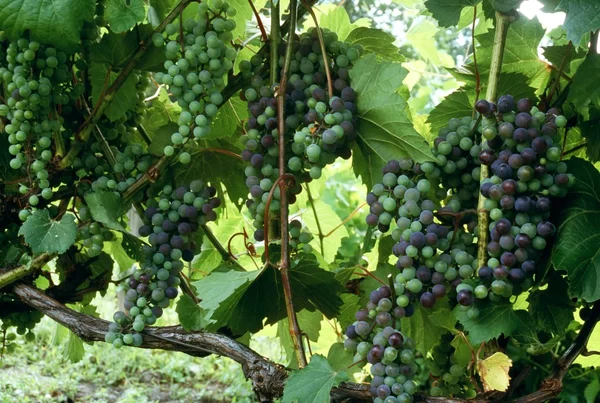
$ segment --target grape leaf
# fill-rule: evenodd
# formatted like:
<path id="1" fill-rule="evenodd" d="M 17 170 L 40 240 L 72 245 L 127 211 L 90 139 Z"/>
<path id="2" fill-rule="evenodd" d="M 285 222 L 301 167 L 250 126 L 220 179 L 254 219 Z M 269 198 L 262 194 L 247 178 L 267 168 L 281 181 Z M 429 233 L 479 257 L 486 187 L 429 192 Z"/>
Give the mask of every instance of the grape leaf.
<path id="1" fill-rule="evenodd" d="M 495 303 L 485 302 L 480 304 L 479 309 L 480 313 L 478 317 L 474 319 L 469 318 L 466 311 L 459 306 L 454 309 L 454 313 L 456 317 L 468 333 L 470 341 L 474 344 L 479 344 L 497 337 L 501 335 L 510 336 L 520 326 L 521 322 L 513 308 L 512 304 L 508 302 L 504 303 Z"/>
<path id="2" fill-rule="evenodd" d="M 321 403 L 329 401 L 329 394 L 332 388 L 338 385 L 343 381 L 347 380 L 349 376 L 344 372 L 336 372 L 331 366 L 325 357 L 316 353 L 311 358 L 310 363 L 304 368 L 292 374 L 285 383 L 284 392 L 282 399 L 283 403 L 301 402 L 302 403 Z"/>
<path id="3" fill-rule="evenodd" d="M 355 317 L 356 312 L 361 308 L 360 300 L 360 296 L 353 294 L 345 293 L 341 295 L 342 301 L 343 299 L 343 304 L 340 309 L 340 313 L 337 318 L 343 330 L 344 330 L 356 320 Z"/>
<path id="4" fill-rule="evenodd" d="M 600 106 L 600 88 L 594 85 L 590 85 L 590 80 L 594 80 L 600 78 L 600 55 L 592 52 L 587 55 L 587 56 L 572 78 L 572 83 L 568 98 L 569 101 L 573 102 L 576 108 L 580 108 L 591 103 L 596 106 Z"/>
<path id="5" fill-rule="evenodd" d="M 432 20 L 425 17 L 426 16 L 421 16 L 414 19 L 413 22 L 406 33 L 406 39 L 426 61 L 430 62 L 436 65 L 441 65 L 442 61 L 438 50 L 436 44 L 432 39 L 439 31 L 440 29 Z"/>
<path id="6" fill-rule="evenodd" d="M 600 109 L 592 105 L 589 109 L 589 115 L 585 121 L 581 116 L 579 122 L 579 128 L 581 132 L 581 136 L 585 138 L 586 142 L 585 153 L 592 163 L 600 160 Z M 569 133 L 567 144 L 568 145 L 571 138 L 577 139 L 577 136 L 572 136 L 571 132 L 578 128 L 573 128 Z M 569 153 L 573 156 L 577 156 L 577 154 Z"/>
<path id="7" fill-rule="evenodd" d="M 261 329 L 264 323 L 273 324 L 287 316 L 280 271 L 269 266 L 260 270 L 249 272 L 234 272 L 230 270 L 216 270 L 206 277 L 194 283 L 202 300 L 200 306 L 207 311 L 207 319 L 213 320 L 206 330 L 216 329 L 227 324 L 235 334 L 242 334 L 247 331 L 255 332 Z M 336 317 L 343 302 L 339 296 L 343 289 L 334 277 L 334 273 L 320 269 L 315 261 L 306 257 L 293 266 L 289 273 L 294 305 L 298 311 L 304 309 L 311 311 L 319 310 L 329 318 Z"/>
<path id="8" fill-rule="evenodd" d="M 121 245 L 123 249 L 129 257 L 135 261 L 139 262 L 143 262 L 146 258 L 142 251 L 142 247 L 144 243 L 141 239 L 131 234 L 126 232 L 122 232 L 122 240 Z"/>
<path id="9" fill-rule="evenodd" d="M 246 33 L 246 21 L 252 21 L 254 15 L 251 7 L 248 1 L 244 0 L 231 0 L 227 3 L 235 9 L 237 13 L 234 17 L 230 17 L 236 22 L 236 27 L 232 32 L 234 40 L 240 37 L 244 37 Z M 264 7 L 266 0 L 254 0 L 252 2 L 257 10 L 259 10 Z M 192 3 L 193 10 L 197 10 L 197 5 Z"/>
<path id="10" fill-rule="evenodd" d="M 223 259 L 219 251 L 215 248 L 213 244 L 209 242 L 203 242 L 200 254 L 196 256 L 192 262 L 192 273 L 198 272 L 207 273 L 218 267 L 221 263 Z M 220 218 L 218 224 L 212 225 L 212 222 L 209 226 L 222 245 L 228 245 L 231 238 L 234 234 L 242 232 L 244 228 L 245 221 L 241 216 L 229 218 Z M 244 250 L 243 236 L 238 236 L 232 240 L 231 245 L 232 251 L 237 251 Z"/>
<path id="11" fill-rule="evenodd" d="M 567 38 L 572 41 L 575 45 L 579 45 L 584 35 L 591 31 L 595 31 L 600 28 L 600 3 L 596 0 L 562 0 L 558 5 L 557 10 L 566 12 L 566 18 L 563 25 L 567 33 Z"/>
<path id="12" fill-rule="evenodd" d="M 363 27 L 358 27 L 350 32 L 345 41 L 349 43 L 362 46 L 365 53 L 372 53 L 385 60 L 400 62 L 404 61 L 405 59 L 399 52 L 399 48 L 393 44 L 397 40 L 388 33 L 378 29 Z"/>
<path id="13" fill-rule="evenodd" d="M 539 59 L 538 54 L 538 46 L 545 33 L 544 29 L 538 20 L 519 19 L 515 22 L 511 23 L 508 31 L 502 65 L 502 69 L 503 73 L 520 73 L 524 75 L 528 78 L 528 84 L 535 88 L 544 88 L 550 77 L 550 70 L 545 62 Z M 479 71 L 483 81 L 487 82 L 492 52 L 494 37 L 494 29 L 483 34 L 477 35 L 477 39 L 480 45 L 477 49 L 477 56 Z"/>
<path id="14" fill-rule="evenodd" d="M 137 98 L 136 83 L 133 75 L 130 75 L 125 81 L 118 91 L 112 97 L 108 102 L 105 114 L 112 122 L 125 115 L 127 111 L 132 109 L 136 106 Z M 97 63 L 92 63 L 89 70 L 92 87 L 92 99 L 95 106 L 100 97 L 105 90 L 109 88 L 119 74 L 112 71 L 110 72 L 105 64 Z"/>
<path id="15" fill-rule="evenodd" d="M 77 232 L 77 226 L 75 223 L 75 217 L 69 213 L 65 214 L 58 222 L 50 218 L 48 210 L 44 209 L 36 209 L 21 226 L 18 234 L 23 235 L 25 240 L 31 247 L 34 253 L 37 254 L 46 252 L 51 253 L 64 253 L 69 247 L 75 243 Z"/>
<path id="16" fill-rule="evenodd" d="M 557 239 L 551 258 L 554 266 L 557 270 L 566 270 L 569 281 L 569 295 L 591 302 L 600 299 L 600 250 L 598 246 L 600 242 L 600 196 L 598 192 L 600 188 L 600 173 L 590 162 L 577 158 L 572 158 L 566 162 L 570 172 L 576 176 L 576 182 L 563 202 L 560 215 L 557 221 L 558 230 Z"/>
<path id="17" fill-rule="evenodd" d="M 417 350 L 425 354 L 440 342 L 442 335 L 454 327 L 456 323 L 456 319 L 449 307 L 447 299 L 444 304 L 439 300 L 433 308 L 425 308 L 420 305 L 416 308 L 412 316 L 402 319 L 402 332 L 415 341 Z"/>
<path id="18" fill-rule="evenodd" d="M 554 272 L 548 281 L 548 286 L 545 290 L 537 289 L 531 292 L 527 299 L 529 302 L 529 311 L 532 319 L 537 323 L 539 328 L 554 333 L 555 335 L 563 333 L 566 328 L 573 319 L 573 314 L 575 307 L 568 294 L 568 284 L 562 276 Z"/>
<path id="19" fill-rule="evenodd" d="M 333 370 L 338 372 L 345 371 L 349 376 L 353 374 L 361 371 L 361 364 L 351 365 L 354 363 L 354 359 L 353 354 L 346 350 L 342 342 L 338 342 L 331 345 L 328 354 L 327 359 L 331 366 Z"/>
<path id="20" fill-rule="evenodd" d="M 179 321 L 184 329 L 187 331 L 195 331 L 204 327 L 205 318 L 204 313 L 201 309 L 198 304 L 196 304 L 190 296 L 184 294 L 179 299 L 177 303 L 176 311 L 178 315 Z"/>
<path id="21" fill-rule="evenodd" d="M 474 91 L 467 91 L 464 87 L 447 96 L 432 110 L 427 119 L 427 123 L 431 124 L 431 131 L 435 134 L 442 128 L 447 125 L 449 120 L 452 118 L 459 118 L 472 115 L 474 101 Z M 472 93 L 473 98 L 469 97 L 470 93 Z"/>
<path id="22" fill-rule="evenodd" d="M 385 61 L 380 63 L 374 55 L 369 55 L 358 60 L 350 72 L 354 88 L 358 94 L 357 103 L 359 125 L 357 129 L 358 136 L 353 152 L 357 163 L 353 164 L 355 173 L 361 176 L 368 187 L 372 186 L 372 175 L 379 175 L 380 170 L 389 160 L 407 156 L 418 162 L 430 161 L 434 158 L 425 139 L 415 131 L 408 116 L 408 104 L 397 91 L 408 71 L 398 64 Z"/>
<path id="23" fill-rule="evenodd" d="M 494 10 L 499 11 L 503 13 L 507 13 L 518 8 L 520 4 L 523 0 L 487 0 L 493 8 Z"/>
<path id="24" fill-rule="evenodd" d="M 319 26 L 323 29 L 327 29 L 337 34 L 339 41 L 345 41 L 352 30 L 361 27 L 370 27 L 370 22 L 368 19 L 362 18 L 352 22 L 345 8 L 332 4 L 322 4 L 314 11 L 319 21 Z M 308 18 L 304 23 L 304 30 L 315 26 L 312 18 Z"/>
<path id="25" fill-rule="evenodd" d="M 192 156 L 191 164 L 186 165 L 179 164 L 175 166 L 173 170 L 176 182 L 179 184 L 189 184 L 191 181 L 201 177 L 204 181 L 209 182 L 219 188 L 218 184 L 223 183 L 231 200 L 240 209 L 248 194 L 248 190 L 245 184 L 244 171 L 245 166 L 241 159 L 234 156 L 240 152 L 224 142 L 211 142 L 202 147 L 198 147 L 195 143 L 187 149 Z M 226 150 L 234 155 L 223 154 L 220 150 Z M 207 150 L 207 148 L 213 148 L 213 150 Z"/>
<path id="26" fill-rule="evenodd" d="M 561 68 L 566 74 L 576 70 L 579 65 L 584 60 L 586 53 L 583 49 L 570 45 L 556 45 L 552 46 L 543 47 L 543 55 L 551 64 L 557 68 Z"/>
<path id="27" fill-rule="evenodd" d="M 205 139 L 207 140 L 231 137 L 238 133 L 237 128 L 243 126 L 241 122 L 247 120 L 248 118 L 247 104 L 236 95 L 228 100 L 225 104 L 220 107 L 217 114 L 211 124 L 210 132 Z"/>
<path id="28" fill-rule="evenodd" d="M 63 352 L 63 357 L 72 363 L 76 363 L 82 360 L 84 356 L 85 352 L 83 342 L 77 335 L 70 331 L 69 332 L 69 336 L 67 342 L 64 347 Z"/>
<path id="29" fill-rule="evenodd" d="M 248 272 L 243 272 L 227 270 L 215 270 L 208 276 L 203 279 L 193 283 L 201 299 L 200 306 L 206 313 L 205 319 L 207 322 L 206 331 L 215 331 L 226 323 L 250 286 L 263 272 L 259 270 Z"/>
<path id="30" fill-rule="evenodd" d="M 512 360 L 505 354 L 501 352 L 497 352 L 482 360 L 477 360 L 477 371 L 482 382 L 485 392 L 494 391 L 506 391 L 510 383 L 509 371 L 512 365 Z"/>
<path id="31" fill-rule="evenodd" d="M 318 340 L 321 327 L 321 321 L 323 316 L 319 311 L 312 312 L 305 310 L 301 310 L 297 315 L 298 324 L 303 333 L 307 335 L 310 340 L 316 343 Z M 282 347 L 285 352 L 288 363 L 287 367 L 298 368 L 297 359 L 294 348 L 294 344 L 289 331 L 289 322 L 288 318 L 284 318 L 277 323 L 277 335 L 280 341 Z"/>
<path id="32" fill-rule="evenodd" d="M 99 222 L 112 229 L 120 231 L 125 231 L 125 227 L 117 220 L 123 215 L 126 210 L 123 205 L 121 197 L 117 194 L 111 191 L 98 191 L 89 193 L 84 196 L 87 205 L 94 220 Z"/>
<path id="33" fill-rule="evenodd" d="M 90 61 L 98 63 L 104 63 L 113 67 L 113 69 L 124 68 L 126 64 L 140 47 L 140 42 L 145 40 L 152 34 L 153 30 L 148 24 L 136 26 L 136 29 L 124 34 L 108 33 L 102 36 L 100 42 L 93 44 L 90 48 Z M 139 63 L 136 65 L 136 69 L 148 71 L 162 71 L 164 59 L 164 48 L 159 48 L 150 43 Z"/>
<path id="34" fill-rule="evenodd" d="M 545 329 L 540 328 L 534 312 L 529 313 L 523 310 L 520 310 L 515 312 L 520 320 L 520 325 L 513 335 L 513 339 L 523 347 L 530 355 L 537 355 L 544 354 L 554 349 L 563 338 L 566 333 L 565 329 L 561 329 L 561 333 L 549 339 L 544 337 L 545 341 L 541 341 L 539 333 Z"/>
<path id="35" fill-rule="evenodd" d="M 334 230 L 342 221 L 330 205 L 321 200 L 314 200 L 314 208 L 317 212 L 318 218 L 318 224 L 313 209 L 306 203 L 306 209 L 302 210 L 301 218 L 303 222 L 312 234 L 318 234 L 319 224 L 323 234 L 327 234 Z M 320 243 L 316 239 L 314 244 L 315 248 L 319 251 L 326 261 L 330 261 L 334 260 L 343 238 L 349 235 L 348 230 L 344 225 L 330 234 L 325 240 L 323 246 L 323 250 L 320 249 Z"/>
<path id="36" fill-rule="evenodd" d="M 455 348 L 454 355 L 455 360 L 456 358 L 456 363 L 464 367 L 466 367 L 471 361 L 473 357 L 472 353 L 471 348 L 476 351 L 478 346 L 470 346 L 464 338 L 464 337 L 460 335 L 456 335 L 452 340 L 450 344 Z"/>
<path id="37" fill-rule="evenodd" d="M 34 40 L 61 48 L 72 49 L 81 44 L 80 31 L 84 21 L 92 21 L 95 13 L 95 0 L 64 0 L 60 1 L 50 0 L 0 0 L 0 26 L 8 37 L 15 40 L 22 36 L 28 30 Z"/>
<path id="38" fill-rule="evenodd" d="M 135 26 L 139 22 L 143 21 L 146 14 L 143 0 L 106 0 L 105 5 L 105 10 L 104 15 L 109 25 L 112 32 L 117 33 L 121 33 L 127 31 Z"/>
<path id="39" fill-rule="evenodd" d="M 425 5 L 432 15 L 439 23 L 440 26 L 444 27 L 448 27 L 456 25 L 460 19 L 462 9 L 468 6 L 472 6 L 478 2 L 478 0 L 426 0 Z"/>

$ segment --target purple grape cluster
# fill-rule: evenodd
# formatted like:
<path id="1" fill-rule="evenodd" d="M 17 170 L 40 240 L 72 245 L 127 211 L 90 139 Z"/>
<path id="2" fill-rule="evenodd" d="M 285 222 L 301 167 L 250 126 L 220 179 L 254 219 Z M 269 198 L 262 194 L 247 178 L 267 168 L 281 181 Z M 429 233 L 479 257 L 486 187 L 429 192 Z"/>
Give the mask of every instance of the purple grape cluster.
<path id="1" fill-rule="evenodd" d="M 391 289 L 387 286 L 383 286 L 371 293 L 366 309 L 359 310 L 355 315 L 356 321 L 346 329 L 345 350 L 355 353 L 354 362 L 367 361 L 371 366 L 370 391 L 376 402 L 385 402 L 389 401 L 407 403 L 412 402 L 412 396 L 417 390 L 417 384 L 413 379 L 419 368 L 415 361 L 416 356 L 415 345 L 413 340 L 403 335 L 399 330 L 399 307 L 394 305 Z"/>
<path id="2" fill-rule="evenodd" d="M 144 245 L 143 252 L 147 260 L 141 264 L 141 268 L 133 273 L 127 282 L 128 288 L 124 305 L 127 312 L 116 311 L 105 340 L 118 348 L 125 344 L 141 345 L 142 339 L 140 333 L 146 325 L 152 325 L 163 313 L 163 309 L 168 307 L 173 299 L 177 297 L 180 281 L 178 274 L 183 268 L 185 262 L 191 262 L 194 257 L 195 244 L 193 235 L 201 225 L 216 220 L 217 216 L 214 210 L 221 205 L 221 200 L 216 197 L 216 189 L 206 185 L 200 180 L 194 180 L 189 187 L 183 186 L 173 189 L 168 185 L 163 188 L 158 200 L 150 200 L 144 216 L 151 224 L 141 226 L 138 233 L 142 237 L 148 237 L 148 245 Z"/>
<path id="3" fill-rule="evenodd" d="M 296 185 L 290 189 L 289 199 L 292 204 L 301 190 L 301 184 L 321 177 L 322 169 L 340 156 L 346 159 L 352 155 L 348 144 L 356 138 L 356 94 L 350 85 L 349 71 L 362 52 L 360 48 L 337 40 L 337 34 L 325 30 L 324 36 L 333 84 L 333 94 L 327 94 L 327 79 L 323 65 L 323 59 L 316 30 L 311 30 L 301 36 L 294 44 L 295 52 L 290 68 L 290 77 L 285 92 L 285 122 L 286 138 L 290 140 L 286 145 L 287 171 L 296 177 Z M 264 239 L 264 219 L 268 195 L 279 175 L 278 158 L 279 154 L 277 100 L 274 88 L 268 86 L 258 72 L 250 78 L 251 86 L 241 94 L 242 99 L 248 102 L 249 118 L 247 124 L 247 132 L 242 139 L 245 147 L 241 154 L 243 160 L 249 164 L 245 170 L 246 182 L 250 195 L 247 205 L 253 217 L 256 229 L 254 236 L 258 242 Z M 280 208 L 280 192 L 277 187 L 269 206 L 269 214 L 277 218 Z M 253 68 L 248 61 L 241 69 L 248 72 Z M 285 43 L 280 50 L 281 55 L 285 54 Z M 279 64 L 283 65 L 283 55 Z"/>
<path id="4" fill-rule="evenodd" d="M 486 117 L 483 121 L 483 135 L 489 141 L 479 155 L 480 164 L 489 166 L 492 176 L 481 183 L 480 192 L 486 198 L 484 208 L 490 212 L 491 223 L 487 248 L 489 257 L 487 265 L 479 268 L 478 276 L 482 283 L 475 288 L 476 297 L 498 300 L 517 294 L 531 286 L 538 264 L 555 232 L 555 227 L 550 220 L 552 198 L 564 197 L 575 180 L 574 175 L 567 173 L 567 165 L 561 161 L 561 149 L 558 144 L 561 138 L 560 130 L 567 122 L 558 109 L 552 108 L 545 113 L 540 111 L 527 99 L 522 99 L 517 102 L 508 94 L 499 98 L 497 106 L 483 99 L 477 102 L 476 109 Z"/>

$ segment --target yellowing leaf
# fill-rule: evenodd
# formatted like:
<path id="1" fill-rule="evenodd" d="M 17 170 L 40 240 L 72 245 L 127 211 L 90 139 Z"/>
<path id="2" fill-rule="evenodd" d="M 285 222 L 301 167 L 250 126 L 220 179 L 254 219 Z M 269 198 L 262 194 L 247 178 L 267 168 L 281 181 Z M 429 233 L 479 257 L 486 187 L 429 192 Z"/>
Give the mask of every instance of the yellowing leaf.
<path id="1" fill-rule="evenodd" d="M 509 385 L 510 381 L 509 371 L 512 365 L 512 361 L 505 353 L 497 352 L 485 359 L 477 361 L 477 371 L 483 384 L 485 393 L 493 390 L 500 391 L 506 391 Z"/>

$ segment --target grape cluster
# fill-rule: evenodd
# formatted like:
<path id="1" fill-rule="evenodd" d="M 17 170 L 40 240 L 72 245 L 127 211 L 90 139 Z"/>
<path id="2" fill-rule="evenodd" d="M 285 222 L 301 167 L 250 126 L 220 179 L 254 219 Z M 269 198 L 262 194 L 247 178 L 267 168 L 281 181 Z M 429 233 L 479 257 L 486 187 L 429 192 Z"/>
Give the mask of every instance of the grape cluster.
<path id="1" fill-rule="evenodd" d="M 165 155 L 170 156 L 190 138 L 203 139 L 209 134 L 211 120 L 216 116 L 219 106 L 225 101 L 221 92 L 224 86 L 227 74 L 232 68 L 237 52 L 229 44 L 233 38 L 231 31 L 235 28 L 235 22 L 227 18 L 235 15 L 236 9 L 221 0 L 198 3 L 198 18 L 183 20 L 181 27 L 177 24 L 168 24 L 163 35 L 157 34 L 152 39 L 155 46 L 165 46 L 165 53 L 168 60 L 164 64 L 166 72 L 155 73 L 155 78 L 158 83 L 167 85 L 171 93 L 175 96 L 182 110 L 178 120 L 179 130 L 171 136 L 171 145 L 167 145 L 164 150 Z M 190 162 L 190 154 L 182 151 L 179 155 L 179 162 L 186 164 Z"/>
<path id="2" fill-rule="evenodd" d="M 24 336 L 25 340 L 29 342 L 35 340 L 35 334 L 33 331 L 34 327 L 41 321 L 43 314 L 38 311 L 32 310 L 33 311 L 14 312 L 0 316 L 1 327 L 0 328 L 3 333 L 3 339 L 0 351 L 0 356 L 4 347 L 8 353 L 12 353 L 16 346 L 15 341 L 18 336 Z M 16 328 L 15 333 L 8 331 L 12 328 Z M 0 299 L 0 303 L 2 298 L 8 298 L 3 295 Z"/>
<path id="3" fill-rule="evenodd" d="M 446 193 L 441 191 L 439 178 L 428 179 L 422 171 L 422 167 L 412 162 L 409 158 L 389 161 L 384 168 L 382 183 L 376 184 L 367 196 L 367 202 L 370 208 L 366 221 L 368 225 L 375 226 L 382 232 L 389 231 L 391 223 L 396 223 L 391 235 L 395 243 L 391 252 L 397 257 L 396 266 L 400 272 L 395 278 L 394 286 L 396 295 L 397 312 L 401 317 L 411 316 L 414 311 L 413 302 L 418 302 L 426 308 L 434 307 L 436 300 L 456 291 L 460 294 L 463 287 L 462 280 L 473 277 L 476 251 L 473 242 L 473 236 L 464 227 L 466 222 L 473 223 L 471 216 L 465 216 L 460 219 L 462 225 L 455 225 L 446 218 L 458 216 L 461 209 L 461 203 L 458 197 L 454 196 L 444 198 L 445 207 L 440 207 L 441 199 Z"/>
<path id="4" fill-rule="evenodd" d="M 0 53 L 4 56 L 0 62 L 0 81 L 6 89 L 5 102 L 0 104 L 0 118 L 7 121 L 2 131 L 8 135 L 9 147 L 8 151 L 13 157 L 9 163 L 10 167 L 23 173 L 28 179 L 19 188 L 21 194 L 28 196 L 28 205 L 35 208 L 40 202 L 40 197 L 47 200 L 52 198 L 53 192 L 49 179 L 48 164 L 53 157 L 52 145 L 54 136 L 59 138 L 63 136 L 62 123 L 57 110 L 64 110 L 66 114 L 72 109 L 70 104 L 84 93 L 84 86 L 80 83 L 74 83 L 71 76 L 70 55 L 60 50 L 21 38 L 15 41 L 7 41 L 3 33 L 0 33 Z M 26 209 L 18 215 L 25 220 L 30 213 Z"/>
<path id="5" fill-rule="evenodd" d="M 356 314 L 356 321 L 345 330 L 347 338 L 344 343 L 346 350 L 356 354 L 353 361 L 357 362 L 365 360 L 371 364 L 370 373 L 371 373 L 370 390 L 375 402 L 386 403 L 408 403 L 413 401 L 412 395 L 417 391 L 417 384 L 413 379 L 419 368 L 416 362 L 415 344 L 413 340 L 405 336 L 398 330 L 400 317 L 399 308 L 393 301 L 391 289 L 387 286 L 383 286 L 372 292 L 366 308 L 359 310 Z"/>
<path id="6" fill-rule="evenodd" d="M 550 220 L 551 198 L 565 196 L 575 179 L 567 170 L 566 164 L 560 161 L 560 130 L 567 122 L 556 108 L 543 114 L 526 99 L 516 102 L 509 94 L 500 98 L 497 106 L 486 101 L 479 101 L 475 108 L 482 116 L 480 127 L 471 117 L 451 119 L 446 127 L 442 128 L 431 149 L 436 161 L 416 164 L 408 158 L 390 161 L 383 169 L 382 183 L 376 184 L 367 196 L 370 212 L 366 218 L 367 224 L 385 232 L 393 226 L 392 237 L 395 242 L 392 251 L 397 258 L 396 267 L 401 271 L 395 278 L 396 303 L 407 317 L 415 310 L 412 303 L 417 301 L 425 308 L 433 307 L 437 299 L 448 296 L 466 309 L 471 318 L 477 317 L 479 312 L 474 303 L 477 299 L 502 300 L 530 288 L 540 259 L 556 229 Z M 484 208 L 490 215 L 490 238 L 487 250 L 489 257 L 486 266 L 478 267 L 476 238 L 478 230 L 476 205 L 480 193 L 485 197 Z M 481 165 L 489 166 L 492 175 L 480 182 Z"/>
<path id="7" fill-rule="evenodd" d="M 436 397 L 449 397 L 472 398 L 477 394 L 465 367 L 459 364 L 455 355 L 456 349 L 451 345 L 452 335 L 446 334 L 442 336 L 440 343 L 432 350 L 431 358 L 427 363 L 427 368 L 430 375 L 428 380 L 429 386 L 429 395 Z"/>
<path id="8" fill-rule="evenodd" d="M 349 71 L 362 52 L 360 48 L 338 41 L 335 33 L 327 31 L 323 33 L 333 86 L 333 94 L 328 93 L 323 57 L 318 39 L 318 32 L 313 29 L 301 35 L 294 45 L 294 55 L 290 67 L 290 74 L 284 100 L 285 130 L 286 172 L 292 173 L 296 180 L 289 197 L 291 204 L 295 201 L 297 195 L 301 190 L 301 184 L 321 177 L 322 169 L 340 156 L 347 159 L 351 156 L 349 145 L 356 137 L 356 94 L 350 85 Z M 258 72 L 251 77 L 251 85 L 240 96 L 248 102 L 249 116 L 246 133 L 241 140 L 245 147 L 241 154 L 243 160 L 249 163 L 245 171 L 247 185 L 250 195 L 247 205 L 254 219 L 255 239 L 261 242 L 264 238 L 264 217 L 270 190 L 280 174 L 278 166 L 279 146 L 277 98 L 273 87 L 269 86 Z M 276 219 L 280 208 L 280 193 L 277 187 L 269 206 L 269 214 Z M 239 64 L 242 74 L 250 74 L 254 61 Z M 278 65 L 283 66 L 284 60 L 282 55 Z M 279 53 L 285 54 L 285 43 Z"/>
<path id="9" fill-rule="evenodd" d="M 509 94 L 499 98 L 497 106 L 484 100 L 477 101 L 476 109 L 487 118 L 483 120 L 483 136 L 489 141 L 479 155 L 480 163 L 489 166 L 492 176 L 481 183 L 480 192 L 486 198 L 484 207 L 490 214 L 489 236 L 487 265 L 479 268 L 478 276 L 482 283 L 473 290 L 477 298 L 489 298 L 494 301 L 509 297 L 529 288 L 533 281 L 532 277 L 555 232 L 555 226 L 550 220 L 552 198 L 564 197 L 576 178 L 567 172 L 567 165 L 561 161 L 561 149 L 558 144 L 561 138 L 559 130 L 567 124 L 559 109 L 552 108 L 545 113 L 540 111 L 525 98 L 516 102 Z"/>
<path id="10" fill-rule="evenodd" d="M 301 221 L 295 219 L 290 222 L 290 228 L 289 232 L 290 237 L 289 244 L 291 249 L 296 251 L 301 249 L 306 254 L 312 253 L 312 246 L 308 243 L 313 239 L 313 235 L 311 233 L 307 228 L 303 228 Z"/>
<path id="11" fill-rule="evenodd" d="M 168 185 L 163 188 L 158 201 L 149 201 L 145 214 L 151 225 L 143 225 L 139 230 L 139 236 L 148 238 L 149 245 L 143 246 L 143 252 L 147 259 L 135 273 L 129 278 L 125 304 L 126 312 L 117 311 L 104 340 L 119 348 L 124 344 L 140 345 L 142 340 L 139 334 L 146 325 L 152 325 L 163 313 L 163 309 L 170 305 L 170 301 L 177 297 L 180 281 L 178 274 L 183 268 L 183 262 L 189 262 L 193 260 L 195 245 L 192 235 L 202 225 L 217 218 L 215 210 L 222 203 L 216 196 L 216 190 L 212 187 L 208 187 L 200 180 L 194 180 L 189 187 L 183 186 L 174 189 Z"/>

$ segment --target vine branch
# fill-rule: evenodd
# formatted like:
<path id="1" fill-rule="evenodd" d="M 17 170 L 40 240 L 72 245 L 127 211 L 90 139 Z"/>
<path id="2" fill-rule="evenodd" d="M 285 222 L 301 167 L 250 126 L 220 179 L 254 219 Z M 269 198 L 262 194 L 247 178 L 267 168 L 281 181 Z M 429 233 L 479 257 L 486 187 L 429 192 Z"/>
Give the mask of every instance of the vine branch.
<path id="1" fill-rule="evenodd" d="M 0 269 L 0 289 L 17 281 L 28 275 L 33 273 L 41 268 L 50 261 L 56 257 L 56 255 L 48 253 L 44 253 L 33 259 L 31 262 L 30 262 L 8 270 Z"/>

